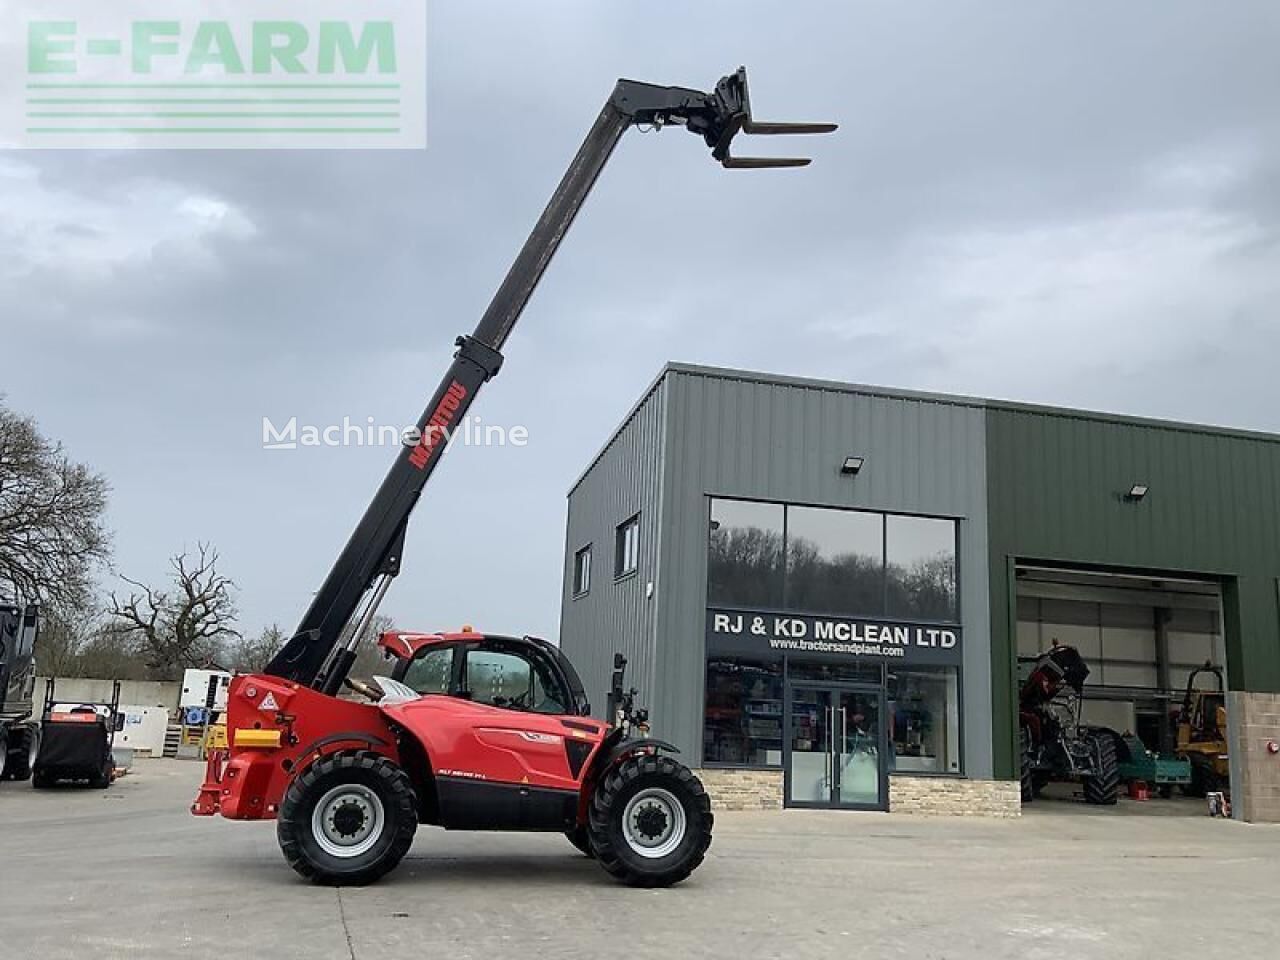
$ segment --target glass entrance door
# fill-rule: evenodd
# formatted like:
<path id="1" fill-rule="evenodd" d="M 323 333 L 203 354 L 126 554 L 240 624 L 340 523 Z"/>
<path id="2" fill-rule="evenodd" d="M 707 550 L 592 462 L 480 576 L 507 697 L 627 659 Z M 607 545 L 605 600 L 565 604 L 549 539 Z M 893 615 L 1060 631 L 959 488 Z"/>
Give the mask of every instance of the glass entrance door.
<path id="1" fill-rule="evenodd" d="M 786 762 L 787 800 L 789 806 L 842 807 L 885 809 L 886 789 L 884 758 L 883 696 L 878 689 L 794 685 L 790 692 L 788 757 Z"/>

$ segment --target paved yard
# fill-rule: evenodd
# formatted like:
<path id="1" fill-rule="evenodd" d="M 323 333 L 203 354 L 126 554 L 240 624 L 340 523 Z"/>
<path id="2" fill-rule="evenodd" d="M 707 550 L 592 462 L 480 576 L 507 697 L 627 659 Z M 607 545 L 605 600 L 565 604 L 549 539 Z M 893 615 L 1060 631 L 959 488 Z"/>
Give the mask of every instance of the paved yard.
<path id="1" fill-rule="evenodd" d="M 1280 935 L 1280 830 L 1189 816 L 1133 817 L 1046 803 L 1018 822 L 928 819 L 828 812 L 721 814 L 710 858 L 688 883 L 664 892 L 619 888 L 558 836 L 462 835 L 424 828 L 400 869 L 377 887 L 338 891 L 306 885 L 287 868 L 276 849 L 273 826 L 191 818 L 185 811 L 200 776 L 197 763 L 140 760 L 133 773 L 104 793 L 66 789 L 40 794 L 25 784 L 0 783 L 0 956 L 7 958 L 253 958 L 257 960 L 383 958 L 731 958 L 1072 958 L 1270 956 Z"/>

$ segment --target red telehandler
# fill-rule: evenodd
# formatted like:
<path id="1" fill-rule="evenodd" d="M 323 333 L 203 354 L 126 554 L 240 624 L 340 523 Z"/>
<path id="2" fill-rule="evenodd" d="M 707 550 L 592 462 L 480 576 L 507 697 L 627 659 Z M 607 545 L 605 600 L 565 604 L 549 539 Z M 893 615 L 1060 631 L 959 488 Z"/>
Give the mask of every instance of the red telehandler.
<path id="1" fill-rule="evenodd" d="M 647 737 L 647 712 L 635 707 L 636 690 L 623 690 L 624 658 L 616 656 L 606 722 L 595 720 L 576 671 L 556 646 L 540 639 L 475 633 L 384 633 L 377 642 L 393 665 L 388 675 L 365 682 L 348 677 L 360 644 L 400 564 L 409 516 L 446 447 L 448 431 L 463 419 L 479 388 L 500 371 L 502 347 L 589 191 L 627 128 L 680 125 L 703 139 L 726 168 L 804 167 L 808 159 L 734 157 L 730 148 L 736 134 L 826 134 L 835 124 L 763 124 L 752 119 L 744 68 L 707 92 L 620 79 L 473 334 L 457 338 L 455 359 L 419 421 L 417 442 L 400 453 L 294 634 L 261 674 L 236 676 L 229 689 L 227 719 L 230 747 L 212 753 L 192 813 L 238 820 L 276 819 L 279 844 L 294 870 L 318 883 L 364 884 L 383 876 L 405 856 L 419 823 L 454 829 L 560 831 L 609 873 L 632 886 L 666 886 L 683 880 L 700 864 L 711 841 L 711 806 L 700 781 L 673 757 L 673 745 Z M 367 702 L 337 696 L 346 687 Z"/>

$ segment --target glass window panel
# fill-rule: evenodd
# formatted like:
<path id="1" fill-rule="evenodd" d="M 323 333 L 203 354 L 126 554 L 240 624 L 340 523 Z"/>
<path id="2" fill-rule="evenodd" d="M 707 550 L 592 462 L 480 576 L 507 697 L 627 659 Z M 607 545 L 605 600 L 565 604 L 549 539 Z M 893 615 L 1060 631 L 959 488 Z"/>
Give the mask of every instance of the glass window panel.
<path id="1" fill-rule="evenodd" d="M 441 694 L 450 693 L 454 647 L 427 647 L 408 667 L 402 682 L 420 694 Z"/>
<path id="2" fill-rule="evenodd" d="M 616 528 L 615 535 L 615 577 L 621 577 L 636 571 L 638 564 L 639 532 L 639 514 Z"/>
<path id="3" fill-rule="evenodd" d="M 591 548 L 589 544 L 575 554 L 574 577 L 574 595 L 580 595 L 587 593 L 590 587 L 591 561 Z"/>
<path id="4" fill-rule="evenodd" d="M 778 608 L 782 602 L 783 510 L 782 505 L 733 500 L 713 499 L 711 505 L 708 557 L 708 596 L 711 604 Z"/>
<path id="5" fill-rule="evenodd" d="M 956 524 L 953 520 L 889 515 L 886 519 L 887 581 L 888 616 L 906 619 L 933 620 L 956 620 Z"/>
<path id="6" fill-rule="evenodd" d="M 883 566 L 883 516 L 875 513 L 805 507 L 789 507 L 787 513 L 787 608 L 799 611 L 853 615 L 877 615 L 884 612 Z"/>
<path id="7" fill-rule="evenodd" d="M 847 682 L 856 682 L 880 684 L 882 680 L 882 665 L 878 662 L 851 659 L 839 662 L 826 662 L 800 661 L 794 658 L 788 658 L 787 668 L 789 680 Z"/>
<path id="8" fill-rule="evenodd" d="M 711 659 L 706 664 L 706 677 L 704 725 L 704 762 L 711 763 L 768 766 L 781 766 L 783 703 L 782 664 L 735 659 Z"/>
<path id="9" fill-rule="evenodd" d="M 540 662 L 531 662 L 516 653 L 479 648 L 468 651 L 466 662 L 466 687 L 473 702 L 514 709 L 551 714 L 563 714 L 572 712 L 562 700 L 562 691 L 545 665 Z"/>
<path id="10" fill-rule="evenodd" d="M 888 679 L 888 706 L 891 733 L 890 769 L 900 773 L 960 773 L 960 745 L 958 671 L 955 667 L 935 668 L 891 669 Z"/>

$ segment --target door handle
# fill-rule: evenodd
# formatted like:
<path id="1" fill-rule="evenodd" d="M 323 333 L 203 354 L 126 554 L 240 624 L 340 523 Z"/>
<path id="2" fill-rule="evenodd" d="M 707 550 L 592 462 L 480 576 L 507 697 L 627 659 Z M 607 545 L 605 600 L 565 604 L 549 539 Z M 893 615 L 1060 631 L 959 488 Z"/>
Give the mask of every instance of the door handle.
<path id="1" fill-rule="evenodd" d="M 841 706 L 839 711 L 841 719 L 841 741 L 840 739 L 841 751 L 842 756 L 846 753 L 848 736 L 847 729 L 847 714 L 845 706 Z"/>
<path id="2" fill-rule="evenodd" d="M 826 782 L 829 788 L 834 786 L 835 764 L 834 746 L 835 738 L 835 710 L 834 705 L 828 705 L 828 745 L 825 760 L 825 770 Z"/>

